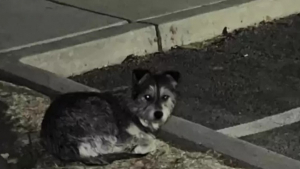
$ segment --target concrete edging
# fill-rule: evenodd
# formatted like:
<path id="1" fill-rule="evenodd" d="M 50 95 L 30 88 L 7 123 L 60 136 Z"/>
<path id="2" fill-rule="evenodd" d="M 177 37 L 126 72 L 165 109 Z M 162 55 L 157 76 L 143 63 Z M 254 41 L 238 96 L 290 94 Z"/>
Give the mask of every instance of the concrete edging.
<path id="1" fill-rule="evenodd" d="M 63 77 L 80 74 L 95 68 L 104 67 L 108 65 L 117 64 L 121 63 L 127 56 L 132 54 L 137 55 L 144 55 L 149 53 L 153 53 L 158 51 L 157 41 L 155 27 L 153 26 L 140 23 L 133 23 L 120 26 L 117 26 L 83 35 L 51 43 L 33 47 L 34 48 L 46 48 L 43 52 L 34 54 L 27 53 L 23 58 L 20 58 L 20 62 L 51 72 Z"/>
<path id="2" fill-rule="evenodd" d="M 132 23 L 101 30 L 51 43 L 38 45 L 30 48 L 3 54 L 3 58 L 8 55 L 22 55 L 17 59 L 21 62 L 41 69 L 49 71 L 63 77 L 66 77 L 83 73 L 93 69 L 121 63 L 128 55 L 143 55 L 156 52 L 160 50 L 167 50 L 175 46 L 187 44 L 206 40 L 212 38 L 221 34 L 225 26 L 230 31 L 239 28 L 250 26 L 264 20 L 269 20 L 286 16 L 300 12 L 300 1 L 295 0 L 225 0 L 217 3 L 196 8 L 148 20 L 138 21 L 140 23 Z"/>
<path id="3" fill-rule="evenodd" d="M 76 82 L 69 79 L 63 78 L 52 73 L 41 69 L 20 63 L 11 63 L 7 62 L 5 63 L 1 62 L 0 65 L 0 80 L 2 80 L 13 83 L 18 85 L 25 86 L 37 91 L 50 97 L 51 98 L 55 98 L 58 94 L 79 91 L 99 91 Z"/>
<path id="4" fill-rule="evenodd" d="M 185 140 L 196 145 L 202 145 L 208 148 L 211 148 L 216 151 L 229 156 L 233 158 L 246 163 L 252 166 L 257 167 L 263 169 L 298 169 L 300 166 L 300 161 L 298 161 L 266 149 L 262 147 L 258 146 L 242 140 L 225 135 L 201 125 L 189 121 L 178 117 L 173 116 L 163 127 L 162 130 L 172 135 Z"/>
<path id="5" fill-rule="evenodd" d="M 175 46 L 184 45 L 195 42 L 203 41 L 222 34 L 222 30 L 226 27 L 229 32 L 239 28 L 250 26 L 265 20 L 269 21 L 278 18 L 283 17 L 300 12 L 300 0 L 226 0 L 209 6 L 204 6 L 166 16 L 144 21 L 145 22 L 157 25 L 161 39 L 162 50 L 167 50 Z"/>

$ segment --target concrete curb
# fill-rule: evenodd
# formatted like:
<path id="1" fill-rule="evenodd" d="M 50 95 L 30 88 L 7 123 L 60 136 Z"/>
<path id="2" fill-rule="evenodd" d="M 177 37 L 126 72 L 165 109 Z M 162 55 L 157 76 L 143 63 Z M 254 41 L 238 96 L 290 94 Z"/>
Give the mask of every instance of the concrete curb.
<path id="1" fill-rule="evenodd" d="M 161 39 L 162 50 L 168 50 L 174 46 L 185 45 L 195 42 L 203 41 L 222 34 L 222 31 L 226 26 L 229 32 L 239 28 L 250 26 L 265 20 L 269 21 L 278 18 L 283 17 L 300 12 L 300 1 L 296 0 L 229 0 L 225 1 L 222 1 L 213 5 L 207 6 L 203 6 L 199 8 L 177 13 L 170 15 L 149 20 L 143 21 L 145 22 L 152 23 L 158 26 L 158 29 Z"/>
<path id="2" fill-rule="evenodd" d="M 202 145 L 208 148 L 211 148 L 216 151 L 234 158 L 238 160 L 259 168 L 266 169 L 298 169 L 300 166 L 300 161 L 295 160 L 290 158 L 276 153 L 261 147 L 255 145 L 245 141 L 224 135 L 218 132 L 201 125 L 191 122 L 181 118 L 173 116 L 162 128 L 163 131 L 171 134 L 176 137 L 186 140 L 187 142 L 191 142 L 197 145 Z M 178 129 L 180 125 L 180 130 Z"/>
<path id="3" fill-rule="evenodd" d="M 29 50 L 39 50 L 40 47 L 42 52 L 33 54 L 29 52 L 26 53 L 25 57 L 20 58 L 20 62 L 33 66 L 52 72 L 60 76 L 65 77 L 83 73 L 92 69 L 109 65 L 121 63 L 127 56 L 132 54 L 137 55 L 144 55 L 150 53 L 157 52 L 158 48 L 155 28 L 154 26 L 138 23 L 134 23 L 125 25 L 113 27 L 79 36 L 70 38 L 55 42 L 33 47 L 36 49 L 26 49 Z"/>
<path id="4" fill-rule="evenodd" d="M 32 47 L 0 54 L 0 60 L 4 59 L 19 61 L 26 64 L 52 72 L 60 76 L 65 77 L 81 74 L 90 70 L 120 63 L 129 55 L 143 55 L 163 50 L 167 50 L 174 46 L 181 45 L 207 40 L 221 34 L 224 27 L 227 27 L 229 31 L 239 28 L 249 26 L 264 20 L 269 20 L 282 17 L 300 12 L 300 1 L 296 0 L 226 0 L 216 3 L 148 20 L 139 21 L 139 23 L 133 23 L 109 28 L 97 31 L 74 37 L 63 39 L 59 41 L 37 45 Z"/>
<path id="5" fill-rule="evenodd" d="M 60 77 L 50 72 L 45 71 L 25 64 L 19 63 L 0 62 L 0 80 L 2 80 L 13 83 L 19 85 L 28 87 L 52 98 L 56 97 L 58 94 L 63 93 L 78 91 L 97 91 L 97 90 L 68 79 Z"/>

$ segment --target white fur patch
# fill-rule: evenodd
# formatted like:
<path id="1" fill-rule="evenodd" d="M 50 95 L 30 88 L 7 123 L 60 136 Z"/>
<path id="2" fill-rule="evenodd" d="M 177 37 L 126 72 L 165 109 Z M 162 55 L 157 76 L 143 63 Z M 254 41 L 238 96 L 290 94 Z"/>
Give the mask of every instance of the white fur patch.
<path id="1" fill-rule="evenodd" d="M 158 130 L 160 126 L 160 124 L 158 123 L 152 123 L 151 125 L 153 129 Z"/>
<path id="2" fill-rule="evenodd" d="M 142 119 L 139 119 L 141 123 L 144 127 L 149 127 L 149 126 L 148 122 Z"/>
<path id="3" fill-rule="evenodd" d="M 98 156 L 98 153 L 96 152 L 95 151 L 91 146 L 89 143 L 83 143 L 77 148 L 79 149 L 79 153 L 81 157 L 94 157 Z"/>
<path id="4" fill-rule="evenodd" d="M 160 126 L 160 124 L 158 123 L 150 123 L 149 125 L 149 122 L 145 120 L 141 119 L 139 119 L 141 123 L 144 127 L 151 127 L 155 130 L 158 130 Z"/>
<path id="5" fill-rule="evenodd" d="M 134 124 L 132 122 L 126 130 L 129 134 L 138 138 L 139 138 L 142 131 Z"/>
<path id="6" fill-rule="evenodd" d="M 140 154 L 145 154 L 149 152 L 154 151 L 156 148 L 154 143 L 155 141 L 155 136 L 151 134 L 146 133 L 139 129 L 135 124 L 131 123 L 127 129 L 126 130 L 129 134 L 137 138 L 138 139 L 137 144 L 139 145 L 135 148 L 133 153 Z"/>
<path id="7" fill-rule="evenodd" d="M 156 137 L 151 134 L 147 133 L 146 133 L 136 126 L 135 124 L 131 123 L 127 129 L 126 130 L 129 134 L 136 137 L 136 138 L 145 139 L 153 139 Z"/>
<path id="8" fill-rule="evenodd" d="M 118 147 L 116 146 L 117 138 L 114 136 L 97 136 L 95 137 L 87 138 L 83 139 L 83 144 L 82 142 L 78 148 L 79 152 L 79 153 L 81 157 L 95 157 L 102 154 L 107 154 L 121 152 L 124 150 L 122 147 Z"/>
<path id="9" fill-rule="evenodd" d="M 156 150 L 156 146 L 154 142 L 156 141 L 154 141 L 152 142 L 146 146 L 138 146 L 134 149 L 134 153 L 137 154 L 146 154 L 152 152 L 154 152 Z"/>
<path id="10" fill-rule="evenodd" d="M 163 115 L 162 119 L 161 119 L 163 123 L 167 121 L 167 120 L 171 114 L 171 112 L 172 112 L 175 105 L 174 104 L 172 100 L 173 99 L 175 98 L 174 92 L 173 94 L 169 89 L 162 87 L 160 90 L 160 95 L 166 95 L 170 96 L 168 100 L 162 105 L 162 109 Z"/>
<path id="11" fill-rule="evenodd" d="M 166 122 L 166 121 L 169 117 L 171 113 L 170 107 L 168 105 L 170 101 L 171 103 L 170 99 L 169 101 L 167 101 L 166 105 L 162 105 L 162 108 L 163 116 L 161 120 L 164 122 Z"/>

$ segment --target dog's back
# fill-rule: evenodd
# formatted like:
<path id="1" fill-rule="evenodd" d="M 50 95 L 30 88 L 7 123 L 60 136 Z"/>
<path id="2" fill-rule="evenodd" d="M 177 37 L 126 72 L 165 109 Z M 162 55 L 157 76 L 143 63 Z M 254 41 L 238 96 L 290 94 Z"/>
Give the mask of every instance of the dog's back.
<path id="1" fill-rule="evenodd" d="M 117 139 L 113 137 L 118 134 L 117 120 L 115 117 L 114 113 L 119 112 L 126 112 L 113 95 L 109 93 L 96 93 L 90 92 L 86 93 L 80 92 L 82 93 L 71 93 L 62 95 L 55 100 L 53 102 L 48 109 L 43 120 L 41 135 L 43 145 L 53 154 L 57 157 L 63 160 L 74 161 L 78 160 L 85 152 L 88 157 L 88 153 L 92 153 L 92 147 L 83 147 L 82 153 L 79 148 L 81 143 L 93 142 L 93 139 L 97 139 L 105 145 L 105 140 L 109 145 Z M 104 138 L 92 138 L 96 135 L 100 135 Z"/>

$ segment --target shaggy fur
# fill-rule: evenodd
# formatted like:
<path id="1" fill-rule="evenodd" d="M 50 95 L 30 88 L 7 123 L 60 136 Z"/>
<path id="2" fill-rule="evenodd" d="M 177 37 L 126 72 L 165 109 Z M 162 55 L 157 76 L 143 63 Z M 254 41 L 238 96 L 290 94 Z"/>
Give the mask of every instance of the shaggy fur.
<path id="1" fill-rule="evenodd" d="M 176 104 L 176 89 L 180 75 L 177 71 L 168 71 L 161 73 L 153 74 L 147 70 L 138 69 L 133 71 L 133 78 L 132 87 L 122 91 L 112 91 L 100 93 L 94 92 L 79 92 L 64 94 L 55 99 L 46 111 L 44 118 L 42 122 L 41 137 L 42 145 L 53 155 L 63 161 L 79 161 L 89 165 L 101 165 L 108 164 L 116 160 L 141 156 L 155 150 L 155 133 L 169 118 Z"/>

